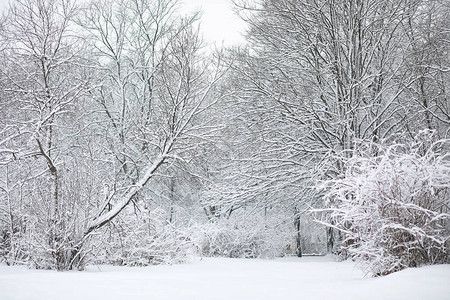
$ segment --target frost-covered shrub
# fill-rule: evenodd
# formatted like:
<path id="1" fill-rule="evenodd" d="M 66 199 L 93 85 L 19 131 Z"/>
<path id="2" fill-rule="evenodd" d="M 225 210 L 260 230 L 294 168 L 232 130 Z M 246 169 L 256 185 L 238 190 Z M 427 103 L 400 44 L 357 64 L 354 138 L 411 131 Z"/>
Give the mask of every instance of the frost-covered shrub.
<path id="1" fill-rule="evenodd" d="M 193 239 L 198 246 L 202 255 L 209 256 L 219 256 L 237 258 L 255 258 L 260 257 L 269 258 L 286 255 L 287 249 L 294 249 L 288 244 L 292 237 L 292 233 L 286 230 L 287 225 L 283 222 L 276 223 L 268 221 L 267 218 L 255 214 L 243 216 L 235 216 L 229 219 L 218 219 L 213 222 L 197 226 L 193 230 Z"/>
<path id="2" fill-rule="evenodd" d="M 55 227 L 50 219 L 38 213 L 36 208 L 36 215 L 31 215 L 24 213 L 18 213 L 11 216 L 10 228 L 0 228 L 0 260 L 9 265 L 19 264 L 26 265 L 31 268 L 42 269 L 65 270 L 71 267 L 78 267 L 82 268 L 82 262 L 79 255 L 74 255 L 74 253 L 82 254 L 79 252 L 75 252 L 76 246 L 74 242 L 74 230 L 72 225 L 59 221 Z"/>
<path id="3" fill-rule="evenodd" d="M 334 226 L 343 233 L 344 239 L 341 247 L 352 257 L 362 262 L 367 271 L 375 275 L 385 275 L 409 267 L 416 267 L 423 264 L 448 263 L 449 249 L 450 217 L 449 213 L 450 195 L 450 140 L 443 140 L 431 143 L 429 134 L 427 139 L 407 145 L 399 144 L 388 146 L 369 144 L 363 144 L 345 164 L 346 171 L 343 178 L 328 182 L 331 186 L 327 197 L 334 206 L 331 215 Z"/>
<path id="4" fill-rule="evenodd" d="M 0 262 L 4 262 L 8 265 L 21 264 L 25 264 L 29 259 L 29 254 L 27 250 L 26 238 L 24 238 L 24 234 L 20 231 L 13 227 L 13 231 L 9 228 L 0 228 Z"/>
<path id="5" fill-rule="evenodd" d="M 189 260 L 190 256 L 195 252 L 195 248 L 185 228 L 176 226 L 167 222 L 167 213 L 160 208 L 150 212 L 140 213 L 139 216 L 130 216 L 120 224 L 114 225 L 109 228 L 110 234 L 110 238 L 106 241 L 100 244 L 100 248 L 95 251 L 96 255 L 93 261 L 97 263 L 108 263 L 116 265 L 137 266 L 144 266 L 160 264 L 172 264 L 181 263 Z"/>

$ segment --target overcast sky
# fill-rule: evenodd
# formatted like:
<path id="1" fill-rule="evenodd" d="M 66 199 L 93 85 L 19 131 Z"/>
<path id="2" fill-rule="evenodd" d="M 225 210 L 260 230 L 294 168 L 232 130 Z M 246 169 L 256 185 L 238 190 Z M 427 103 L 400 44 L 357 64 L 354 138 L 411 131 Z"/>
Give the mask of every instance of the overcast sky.
<path id="1" fill-rule="evenodd" d="M 228 45 L 234 43 L 243 41 L 242 33 L 245 27 L 244 22 L 233 14 L 231 0 L 182 0 L 181 2 L 186 10 L 191 10 L 200 9 L 203 11 L 202 24 L 202 28 L 206 38 L 213 41 L 221 43 L 223 41 Z"/>
<path id="2" fill-rule="evenodd" d="M 244 41 L 241 34 L 245 29 L 244 22 L 235 16 L 231 8 L 231 0 L 179 0 L 182 5 L 182 13 L 187 13 L 195 11 L 199 9 L 203 11 L 201 26 L 206 40 L 220 44 L 224 42 L 226 46 Z M 0 0 L 0 9 L 4 9 L 9 1 L 10 0 Z"/>
<path id="3" fill-rule="evenodd" d="M 2 9 L 2 11 L 8 2 L 8 0 L 0 0 L 0 9 Z"/>

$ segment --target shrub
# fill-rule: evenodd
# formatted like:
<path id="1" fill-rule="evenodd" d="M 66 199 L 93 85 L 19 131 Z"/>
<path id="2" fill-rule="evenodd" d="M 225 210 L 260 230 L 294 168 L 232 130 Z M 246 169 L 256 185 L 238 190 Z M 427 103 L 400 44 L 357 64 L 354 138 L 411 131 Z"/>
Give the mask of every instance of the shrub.
<path id="1" fill-rule="evenodd" d="M 216 256 L 236 258 L 271 258 L 285 255 L 288 248 L 292 236 L 292 232 L 288 230 L 290 224 L 286 224 L 286 222 L 275 222 L 275 220 L 269 220 L 263 216 L 255 214 L 236 213 L 231 219 L 218 219 L 213 222 L 197 226 L 193 230 L 193 238 L 198 246 L 202 255 L 209 256 Z"/>
<path id="2" fill-rule="evenodd" d="M 195 250 L 195 248 L 185 229 L 174 225 L 166 221 L 167 213 L 161 209 L 157 209 L 150 212 L 143 213 L 139 216 L 126 216 L 126 220 L 122 220 L 120 225 L 109 227 L 110 238 L 100 244 L 99 249 L 94 250 L 95 256 L 94 262 L 99 263 L 108 263 L 116 265 L 135 266 L 144 266 L 162 264 L 173 264 L 185 262 Z"/>
<path id="3" fill-rule="evenodd" d="M 450 155 L 449 151 L 450 140 L 442 140 L 431 143 L 431 135 L 424 135 L 413 143 L 387 146 L 364 143 L 353 153 L 353 157 L 345 162 L 345 173 L 342 178 L 326 182 L 330 188 L 326 197 L 334 206 L 331 210 L 331 221 L 328 225 L 333 226 L 343 233 L 342 249 L 353 258 L 362 262 L 367 271 L 375 275 L 385 275 L 409 267 L 415 267 L 426 264 L 448 263 L 450 222 L 449 208 L 450 188 Z"/>

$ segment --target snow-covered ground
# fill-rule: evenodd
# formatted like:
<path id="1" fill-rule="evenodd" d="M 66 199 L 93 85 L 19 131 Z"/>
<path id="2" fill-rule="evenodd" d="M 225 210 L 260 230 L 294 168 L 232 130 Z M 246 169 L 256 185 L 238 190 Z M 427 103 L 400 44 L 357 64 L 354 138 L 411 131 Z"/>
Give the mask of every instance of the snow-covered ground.
<path id="1" fill-rule="evenodd" d="M 155 266 L 143 268 L 135 268 L 104 266 L 89 266 L 85 272 L 61 272 L 37 270 L 29 270 L 23 267 L 14 267 L 0 266 L 0 300 L 18 299 L 22 300 L 31 299 L 78 299 L 83 300 L 98 299 L 140 299 L 157 300 L 162 299 L 199 300 L 225 299 L 229 300 L 244 299 L 300 299 L 304 300 L 319 299 L 409 299 L 450 299 L 450 265 L 429 266 L 417 269 L 409 269 L 381 278 L 365 278 L 352 262 L 336 262 L 330 257 L 307 257 L 303 258 L 289 258 L 272 260 L 218 259 L 204 259 L 189 264 L 169 266 Z"/>

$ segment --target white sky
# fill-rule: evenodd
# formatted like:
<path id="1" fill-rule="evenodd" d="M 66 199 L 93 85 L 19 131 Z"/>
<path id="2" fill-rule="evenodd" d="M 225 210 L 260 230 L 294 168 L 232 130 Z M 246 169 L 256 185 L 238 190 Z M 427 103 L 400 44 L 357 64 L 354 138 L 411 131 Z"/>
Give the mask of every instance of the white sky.
<path id="1" fill-rule="evenodd" d="M 4 11 L 3 10 L 4 8 L 9 1 L 10 0 L 0 0 L 0 10 Z"/>
<path id="2" fill-rule="evenodd" d="M 210 42 L 214 42 L 219 45 L 223 43 L 226 45 L 231 45 L 237 43 L 243 42 L 242 34 L 245 29 L 245 23 L 233 14 L 231 0 L 179 0 L 182 6 L 181 13 L 185 14 L 191 12 L 198 10 L 202 10 L 203 14 L 201 22 L 201 28 L 205 37 L 205 41 Z M 10 0 L 0 0 L 0 10 L 4 9 L 9 1 Z"/>
<path id="3" fill-rule="evenodd" d="M 243 42 L 242 34 L 245 29 L 245 23 L 241 20 L 233 13 L 231 0 L 181 0 L 181 2 L 186 11 L 194 11 L 199 9 L 203 11 L 203 15 L 201 20 L 201 27 L 207 40 L 221 44 L 222 42 L 226 45 L 230 45 L 236 43 Z"/>

